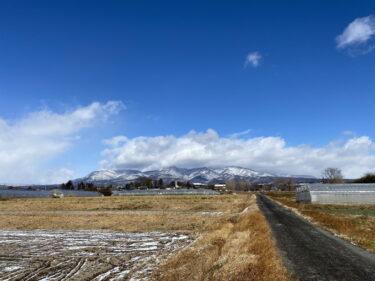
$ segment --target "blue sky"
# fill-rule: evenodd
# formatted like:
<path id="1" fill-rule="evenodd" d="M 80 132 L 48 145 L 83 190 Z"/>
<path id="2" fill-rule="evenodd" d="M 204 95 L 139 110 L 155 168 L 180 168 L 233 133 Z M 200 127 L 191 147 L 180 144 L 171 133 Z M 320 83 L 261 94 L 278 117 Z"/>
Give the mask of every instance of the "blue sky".
<path id="1" fill-rule="evenodd" d="M 8 167 L 0 176 L 0 182 L 44 182 L 65 180 L 101 168 L 158 168 L 170 165 L 191 166 L 203 165 L 216 166 L 234 164 L 273 172 L 312 174 L 317 176 L 326 166 L 338 166 L 348 176 L 358 176 L 375 168 L 373 156 L 375 128 L 372 124 L 375 86 L 373 41 L 375 1 L 1 1 L 0 6 L 0 119 L 5 125 L 0 128 L 0 155 L 5 154 L 0 167 Z M 59 122 L 62 128 L 78 109 L 92 110 L 93 117 L 83 125 L 81 120 L 69 130 L 52 135 L 39 135 L 29 140 L 19 128 L 33 122 L 47 128 L 51 122 Z M 242 151 L 255 151 L 245 159 L 234 158 L 229 155 L 243 155 Z M 109 139 L 126 135 L 119 143 L 109 144 Z M 25 156 L 33 160 L 15 170 Z M 197 160 L 196 153 L 215 156 Z M 107 107 L 107 101 L 116 101 L 115 109 Z M 43 122 L 34 115 L 45 112 Z M 344 148 L 355 142 L 355 151 Z M 343 32 L 356 20 L 354 28 Z M 270 146 L 257 146 L 266 140 Z M 301 160 L 298 153 L 310 156 Z M 22 135 L 23 141 L 11 140 Z M 95 109 L 89 107 L 95 102 L 99 103 Z M 34 171 L 25 174 L 30 165 Z M 52 143 L 58 147 L 46 149 Z M 188 135 L 192 129 L 197 135 Z M 272 152 L 280 144 L 280 150 Z"/>

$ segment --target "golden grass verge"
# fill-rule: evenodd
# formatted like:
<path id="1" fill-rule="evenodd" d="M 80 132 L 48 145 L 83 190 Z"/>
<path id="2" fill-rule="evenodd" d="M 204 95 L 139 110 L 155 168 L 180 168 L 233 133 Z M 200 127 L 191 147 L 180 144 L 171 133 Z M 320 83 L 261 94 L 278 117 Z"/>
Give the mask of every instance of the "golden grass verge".
<path id="1" fill-rule="evenodd" d="M 200 281 L 229 280 L 233 281 L 254 280 L 260 281 L 291 280 L 282 264 L 274 243 L 270 229 L 263 216 L 257 207 L 255 200 L 255 196 L 251 196 L 248 203 L 250 206 L 246 211 L 231 217 L 222 218 L 211 225 L 211 230 L 204 233 L 194 242 L 189 246 L 167 260 L 155 273 L 154 280 L 173 281 L 183 280 Z"/>
<path id="2" fill-rule="evenodd" d="M 362 247 L 372 252 L 375 252 L 375 217 L 373 216 L 338 214 L 328 213 L 334 210 L 348 210 L 358 208 L 372 209 L 375 207 L 370 205 L 366 206 L 344 205 L 333 205 L 304 203 L 300 202 L 300 203 L 294 201 L 290 194 L 282 195 L 282 193 L 276 193 L 274 194 L 270 193 L 269 197 L 290 208 L 313 223 L 329 231 Z"/>

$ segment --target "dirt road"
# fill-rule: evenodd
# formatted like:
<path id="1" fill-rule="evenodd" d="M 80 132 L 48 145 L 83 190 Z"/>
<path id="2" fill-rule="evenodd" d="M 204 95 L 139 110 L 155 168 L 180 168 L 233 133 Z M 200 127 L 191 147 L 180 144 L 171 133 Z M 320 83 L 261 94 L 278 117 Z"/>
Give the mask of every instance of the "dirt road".
<path id="1" fill-rule="evenodd" d="M 368 281 L 375 280 L 375 255 L 361 249 L 329 233 L 314 226 L 291 211 L 283 207 L 262 195 L 258 195 L 257 201 L 260 208 L 266 217 L 270 225 L 278 247 L 284 259 L 286 265 L 292 273 L 294 278 L 298 280 L 333 280 Z"/>

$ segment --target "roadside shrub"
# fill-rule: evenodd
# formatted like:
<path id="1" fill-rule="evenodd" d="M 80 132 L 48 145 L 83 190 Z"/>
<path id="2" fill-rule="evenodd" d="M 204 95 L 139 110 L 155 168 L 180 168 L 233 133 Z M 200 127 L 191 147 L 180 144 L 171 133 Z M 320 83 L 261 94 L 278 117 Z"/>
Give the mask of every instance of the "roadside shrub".
<path id="1" fill-rule="evenodd" d="M 354 181 L 356 183 L 375 183 L 375 174 L 367 173 L 369 174 L 367 174 L 360 178 Z"/>
<path id="2" fill-rule="evenodd" d="M 98 190 L 100 193 L 101 193 L 105 196 L 110 196 L 112 195 L 112 191 L 111 187 L 105 187 Z"/>

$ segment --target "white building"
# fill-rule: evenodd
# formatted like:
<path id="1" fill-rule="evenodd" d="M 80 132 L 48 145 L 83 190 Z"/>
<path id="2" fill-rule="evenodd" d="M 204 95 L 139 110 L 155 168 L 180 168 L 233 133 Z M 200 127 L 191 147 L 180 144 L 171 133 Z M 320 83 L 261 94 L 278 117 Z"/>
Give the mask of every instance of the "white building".
<path id="1" fill-rule="evenodd" d="M 197 183 L 193 183 L 193 186 L 197 188 L 206 188 L 207 186 L 207 184 L 196 182 Z"/>
<path id="2" fill-rule="evenodd" d="M 375 204 L 375 184 L 306 184 L 296 188 L 296 202 L 307 202 L 323 204 Z"/>
<path id="3" fill-rule="evenodd" d="M 214 187 L 215 190 L 225 190 L 226 188 L 226 184 L 215 184 Z"/>

